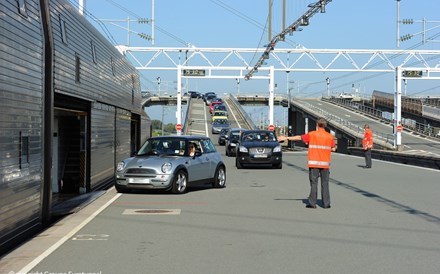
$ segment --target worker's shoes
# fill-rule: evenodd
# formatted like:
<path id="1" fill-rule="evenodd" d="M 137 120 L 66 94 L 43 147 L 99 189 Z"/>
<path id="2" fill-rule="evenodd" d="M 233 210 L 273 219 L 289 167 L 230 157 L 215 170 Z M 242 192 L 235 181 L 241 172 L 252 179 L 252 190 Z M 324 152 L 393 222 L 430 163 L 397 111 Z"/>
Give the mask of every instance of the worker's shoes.
<path id="1" fill-rule="evenodd" d="M 306 204 L 306 208 L 316 208 L 316 205 L 312 205 L 308 204 L 307 206 Z"/>

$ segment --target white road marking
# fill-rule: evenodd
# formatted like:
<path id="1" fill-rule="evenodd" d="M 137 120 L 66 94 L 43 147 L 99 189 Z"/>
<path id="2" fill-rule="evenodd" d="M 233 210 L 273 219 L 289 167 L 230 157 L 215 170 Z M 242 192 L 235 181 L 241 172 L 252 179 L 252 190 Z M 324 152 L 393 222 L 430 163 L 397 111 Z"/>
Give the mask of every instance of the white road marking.
<path id="1" fill-rule="evenodd" d="M 204 112 L 205 126 L 205 136 L 209 137 L 208 128 L 207 118 L 206 111 L 206 104 L 203 104 L 204 108 Z"/>
<path id="2" fill-rule="evenodd" d="M 91 234 L 79 234 L 72 238 L 72 241 L 81 241 L 102 240 L 108 240 L 108 239 L 110 235 L 106 234 L 97 234 L 99 235 Z"/>
<path id="3" fill-rule="evenodd" d="M 231 111 L 232 116 L 233 115 L 235 122 L 236 122 L 238 127 L 241 128 L 241 126 L 238 121 L 235 115 L 234 116 L 234 112 Z M 225 102 L 227 105 L 229 110 L 231 110 L 231 109 L 228 103 L 225 101 Z"/>
<path id="4" fill-rule="evenodd" d="M 73 229 L 44 252 L 23 268 L 19 271 L 17 272 L 20 273 L 28 273 L 39 263 L 53 252 L 65 242 L 74 235 L 82 228 L 92 220 L 101 212 L 118 198 L 123 194 L 118 193 L 117 195 L 116 195 L 100 208 L 97 210 L 81 223 Z"/>

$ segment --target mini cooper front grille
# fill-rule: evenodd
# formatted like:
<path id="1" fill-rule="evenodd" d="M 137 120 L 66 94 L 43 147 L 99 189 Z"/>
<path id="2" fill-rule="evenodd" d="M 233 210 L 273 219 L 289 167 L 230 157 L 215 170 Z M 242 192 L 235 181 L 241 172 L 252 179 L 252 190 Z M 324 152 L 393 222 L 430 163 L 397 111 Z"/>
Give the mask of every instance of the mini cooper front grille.
<path id="1" fill-rule="evenodd" d="M 155 170 L 151 169 L 141 168 L 129 168 L 131 169 L 127 169 L 126 174 L 156 174 Z"/>

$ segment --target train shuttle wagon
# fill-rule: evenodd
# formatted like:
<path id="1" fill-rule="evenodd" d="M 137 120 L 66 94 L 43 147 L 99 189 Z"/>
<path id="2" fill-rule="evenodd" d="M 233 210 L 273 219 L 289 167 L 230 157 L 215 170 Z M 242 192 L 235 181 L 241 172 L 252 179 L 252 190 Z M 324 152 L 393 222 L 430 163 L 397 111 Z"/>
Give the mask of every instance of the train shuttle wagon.
<path id="1" fill-rule="evenodd" d="M 17 240 L 27 237 L 51 223 L 53 208 L 61 196 L 72 196 L 96 190 L 113 183 L 115 163 L 133 154 L 150 135 L 150 117 L 142 110 L 139 74 L 124 56 L 110 43 L 66 0 L 1 0 L 0 5 L 0 206 L 0 255 L 16 244 Z"/>

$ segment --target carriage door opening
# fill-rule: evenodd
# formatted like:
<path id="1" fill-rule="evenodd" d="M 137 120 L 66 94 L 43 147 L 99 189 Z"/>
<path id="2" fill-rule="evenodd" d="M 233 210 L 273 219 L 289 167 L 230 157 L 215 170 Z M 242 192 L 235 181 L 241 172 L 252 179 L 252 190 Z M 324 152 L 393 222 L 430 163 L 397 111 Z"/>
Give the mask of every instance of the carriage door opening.
<path id="1" fill-rule="evenodd" d="M 55 193 L 59 193 L 60 191 L 59 187 L 58 170 L 58 166 L 59 142 L 58 119 L 56 116 L 54 119 L 53 137 L 53 141 L 52 162 L 52 179 L 53 177 L 52 186 L 52 192 Z"/>
<path id="2" fill-rule="evenodd" d="M 54 123 L 53 146 L 53 193 L 61 193 L 74 195 L 78 194 L 85 193 L 87 189 L 87 117 L 87 112 L 69 109 L 55 108 Z"/>
<path id="3" fill-rule="evenodd" d="M 87 192 L 87 157 L 87 114 L 86 112 L 82 112 L 78 114 L 78 118 L 80 121 L 80 141 L 79 156 L 80 160 L 79 167 L 79 191 L 81 194 Z"/>

